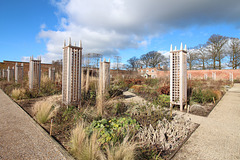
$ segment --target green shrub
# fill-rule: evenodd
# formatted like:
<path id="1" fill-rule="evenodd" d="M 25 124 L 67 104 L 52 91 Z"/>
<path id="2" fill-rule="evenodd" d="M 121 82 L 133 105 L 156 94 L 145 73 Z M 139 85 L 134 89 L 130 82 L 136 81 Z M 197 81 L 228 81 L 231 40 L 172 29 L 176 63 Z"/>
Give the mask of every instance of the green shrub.
<path id="1" fill-rule="evenodd" d="M 162 94 L 158 96 L 158 98 L 153 101 L 153 104 L 162 106 L 163 107 L 169 107 L 170 103 L 170 96 L 168 95 Z"/>
<path id="2" fill-rule="evenodd" d="M 213 97 L 216 101 L 218 97 L 217 94 L 212 90 L 208 89 L 204 91 L 204 102 L 210 103 L 208 102 L 213 102 Z"/>
<path id="3" fill-rule="evenodd" d="M 149 78 L 145 80 L 145 84 L 152 87 L 157 85 L 159 83 L 159 79 L 153 79 Z"/>
<path id="4" fill-rule="evenodd" d="M 84 91 L 86 90 L 82 91 L 81 98 L 83 103 L 84 102 L 94 106 L 96 103 L 96 90 L 90 90 L 87 92 Z"/>
<path id="5" fill-rule="evenodd" d="M 111 119 L 111 120 L 104 119 L 97 121 L 93 121 L 89 127 L 87 129 L 88 134 L 91 135 L 95 129 L 96 130 L 99 131 L 99 141 L 101 144 L 105 144 L 111 142 L 114 144 L 118 142 L 122 142 L 124 138 L 127 135 L 131 136 L 135 135 L 136 131 L 140 128 L 139 124 L 137 123 L 135 119 L 127 118 L 122 118 L 122 117 L 117 119 L 115 118 Z"/>
<path id="6" fill-rule="evenodd" d="M 43 96 L 47 96 L 56 94 L 61 93 L 61 89 L 57 88 L 54 83 L 55 82 L 53 82 L 49 80 L 47 81 L 42 81 L 41 83 L 40 90 L 40 94 Z"/>
<path id="7" fill-rule="evenodd" d="M 201 89 L 196 89 L 194 90 L 193 90 L 191 98 L 192 101 L 199 103 L 203 103 L 204 101 L 204 97 Z"/>
<path id="8" fill-rule="evenodd" d="M 25 94 L 26 98 L 37 98 L 39 95 L 39 91 L 37 90 L 32 90 L 32 91 L 28 89 L 27 89 Z"/>
<path id="9" fill-rule="evenodd" d="M 191 98 L 191 102 L 192 101 L 199 103 L 209 103 L 213 102 L 213 97 L 216 101 L 218 96 L 213 90 L 210 89 L 202 90 L 198 88 L 198 89 L 193 90 Z"/>

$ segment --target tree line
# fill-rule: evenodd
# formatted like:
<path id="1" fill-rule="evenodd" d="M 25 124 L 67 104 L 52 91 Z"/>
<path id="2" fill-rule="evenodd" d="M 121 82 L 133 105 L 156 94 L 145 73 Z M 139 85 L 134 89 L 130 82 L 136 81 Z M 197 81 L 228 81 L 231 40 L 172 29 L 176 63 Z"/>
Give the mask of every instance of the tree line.
<path id="1" fill-rule="evenodd" d="M 224 68 L 228 68 L 235 69 L 239 68 L 240 64 L 240 42 L 239 38 L 229 37 L 224 36 L 216 34 L 212 34 L 209 38 L 205 44 L 200 44 L 192 48 L 188 49 L 187 57 L 188 69 L 191 70 L 219 69 L 220 70 Z M 132 70 L 136 70 L 141 66 L 148 68 L 146 67 L 155 68 L 159 64 L 162 66 L 167 65 L 165 66 L 169 66 L 169 57 L 165 57 L 162 53 L 155 51 L 151 51 L 147 53 L 142 55 L 138 58 L 135 56 L 131 58 L 127 61 L 128 63 L 127 68 Z"/>
<path id="2" fill-rule="evenodd" d="M 240 64 L 240 42 L 239 38 L 229 37 L 224 36 L 216 34 L 212 34 L 205 44 L 199 44 L 199 45 L 188 50 L 188 60 L 187 58 L 188 66 L 189 70 L 196 69 L 206 70 L 207 69 L 218 69 L 220 70 L 224 68 L 228 68 L 235 69 L 239 68 Z"/>
<path id="3" fill-rule="evenodd" d="M 151 51 L 147 53 L 140 56 L 140 58 L 138 58 L 135 56 L 131 58 L 127 61 L 128 63 L 128 67 L 126 68 L 133 70 L 138 70 L 136 69 L 141 67 L 140 66 L 147 68 L 147 67 L 154 68 L 158 66 L 159 63 L 161 67 L 162 66 L 170 64 L 169 63 L 169 58 L 166 57 L 161 53 L 157 51 Z"/>

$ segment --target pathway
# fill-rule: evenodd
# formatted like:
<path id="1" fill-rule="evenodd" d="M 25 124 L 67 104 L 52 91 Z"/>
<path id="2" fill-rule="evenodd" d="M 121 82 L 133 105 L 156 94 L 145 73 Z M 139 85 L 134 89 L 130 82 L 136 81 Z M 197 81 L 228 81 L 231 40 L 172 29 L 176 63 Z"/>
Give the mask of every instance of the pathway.
<path id="1" fill-rule="evenodd" d="M 202 120 L 199 127 L 192 135 L 175 156 L 173 159 L 176 160 L 231 160 L 235 160 L 240 159 L 240 84 L 235 84 L 224 96 L 222 99 L 215 107 L 208 117 L 203 119 Z"/>
<path id="2" fill-rule="evenodd" d="M 26 113 L 15 103 L 0 89 L 0 160 L 13 160 L 17 159 L 18 160 L 28 159 L 49 160 L 57 160 L 74 159 L 53 139 Z"/>

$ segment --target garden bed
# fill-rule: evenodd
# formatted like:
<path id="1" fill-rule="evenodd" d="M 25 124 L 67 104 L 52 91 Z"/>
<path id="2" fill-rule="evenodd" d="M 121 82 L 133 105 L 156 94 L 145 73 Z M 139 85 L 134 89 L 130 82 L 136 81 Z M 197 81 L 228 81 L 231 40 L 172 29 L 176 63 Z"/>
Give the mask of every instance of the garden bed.
<path id="1" fill-rule="evenodd" d="M 135 155 L 135 159 L 167 159 L 172 156 L 193 132 L 196 129 L 197 125 L 182 117 L 169 117 L 169 109 L 164 109 L 169 106 L 169 95 L 164 95 L 169 92 L 167 80 L 164 80 L 163 85 L 159 87 L 159 80 L 131 79 L 127 81 L 121 80 L 112 84 L 108 94 L 105 98 L 103 115 L 99 116 L 96 111 L 96 85 L 91 85 L 89 92 L 82 94 L 82 107 L 79 109 L 73 106 L 63 106 L 61 103 L 61 95 L 55 96 L 48 96 L 48 88 L 42 87 L 40 94 L 32 94 L 20 89 L 18 95 L 14 97 L 21 100 L 16 100 L 16 102 L 48 132 L 50 132 L 51 120 L 52 124 L 51 136 L 55 138 L 63 147 L 76 157 L 82 156 L 79 150 L 80 146 L 74 148 L 73 144 L 80 144 L 78 143 L 74 143 L 74 134 L 79 134 L 79 127 L 82 128 L 80 132 L 84 135 L 82 147 L 89 145 L 90 139 L 94 138 L 94 133 L 97 131 L 98 135 L 94 143 L 99 144 L 97 148 L 97 152 L 101 152 L 104 157 L 114 156 L 112 152 L 119 152 L 121 148 L 126 144 L 125 149 L 130 146 L 129 150 L 133 149 L 131 154 Z M 152 103 L 147 104 L 125 103 L 122 95 L 122 91 L 135 85 L 138 85 L 133 89 L 139 91 L 138 95 L 140 95 Z M 51 115 L 50 117 L 40 120 L 37 118 L 40 111 L 36 111 L 36 103 L 39 106 L 50 105 L 48 116 Z M 11 84 L 7 84 L 10 86 L 4 88 L 10 88 L 13 89 L 21 86 L 16 86 L 10 87 Z M 8 93 L 12 98 L 14 94 L 9 89 Z M 28 93 L 31 97 L 26 96 L 22 93 Z M 141 86 L 148 88 L 143 90 L 142 90 Z M 49 83 L 46 83 L 50 86 L 55 87 Z M 127 154 L 123 152 L 122 156 Z M 50 92 L 54 94 L 58 92 Z M 54 114 L 51 113 L 53 110 Z M 89 150 L 89 148 L 84 149 Z"/>
<path id="2" fill-rule="evenodd" d="M 52 137 L 56 139 L 65 149 L 69 151 L 70 150 L 69 143 L 71 135 L 71 132 L 74 128 L 78 120 L 79 121 L 83 116 L 83 114 L 79 113 L 78 115 L 79 109 L 78 111 L 75 107 L 69 108 L 67 109 L 62 106 L 58 113 L 57 114 L 53 119 Z M 151 157 L 150 153 L 152 154 L 160 154 L 163 159 L 170 159 L 168 158 L 172 156 L 179 148 L 179 146 L 181 146 L 197 127 L 197 124 L 192 124 L 188 132 L 183 139 L 179 139 L 178 144 L 174 144 L 174 148 L 168 149 L 162 150 L 164 151 L 159 150 L 158 146 L 153 147 L 148 150 L 150 148 L 145 148 L 145 150 L 139 150 L 138 148 L 138 154 L 136 157 L 137 159 L 141 159 L 145 156 L 145 158 L 147 158 L 146 156 L 147 156 Z M 149 125 L 153 125 L 155 129 L 154 123 L 155 125 L 160 117 L 160 119 L 168 118 L 170 118 L 165 116 L 167 115 L 162 115 L 150 113 L 139 111 L 139 113 L 135 115 L 134 114 L 130 114 L 129 111 L 123 109 L 122 112 L 123 112 L 127 111 L 131 118 L 137 120 L 142 127 L 144 124 Z M 17 103 L 30 115 L 34 118 L 34 114 L 33 109 L 35 103 L 39 101 L 46 99 L 46 97 L 42 97 L 38 98 L 21 100 L 18 100 Z M 49 121 L 44 124 L 41 124 L 44 129 L 48 132 L 50 131 L 50 125 L 51 125 L 50 121 Z M 119 116 L 118 114 L 118 117 L 126 117 L 126 115 Z M 136 107 L 135 106 L 131 106 L 131 110 Z M 144 110 L 141 108 L 139 108 L 139 110 Z M 149 153 L 145 153 L 143 152 L 149 152 Z M 143 153 L 146 155 L 141 154 Z M 124 104 L 127 105 L 129 104 Z M 145 121 L 142 120 L 147 120 Z"/>
<path id="3" fill-rule="evenodd" d="M 226 92 L 232 85 L 233 84 L 229 81 L 214 81 L 208 80 L 210 81 L 204 80 L 188 80 L 188 91 L 187 89 L 188 97 L 188 101 L 187 103 L 190 107 L 190 111 L 189 113 L 200 116 L 204 116 L 204 117 L 208 116 L 215 106 L 220 100 Z M 143 98 L 147 101 L 154 104 L 161 105 L 168 108 L 170 104 L 170 97 L 164 96 L 164 97 L 161 95 L 169 95 L 170 93 L 170 85 L 164 80 L 165 79 L 156 81 L 156 79 L 149 79 L 146 81 L 141 81 L 141 84 L 134 85 L 130 86 L 132 87 L 128 90 Z M 178 106 L 174 106 L 174 110 L 179 110 Z M 187 109 L 185 109 L 184 112 L 187 112 Z"/>

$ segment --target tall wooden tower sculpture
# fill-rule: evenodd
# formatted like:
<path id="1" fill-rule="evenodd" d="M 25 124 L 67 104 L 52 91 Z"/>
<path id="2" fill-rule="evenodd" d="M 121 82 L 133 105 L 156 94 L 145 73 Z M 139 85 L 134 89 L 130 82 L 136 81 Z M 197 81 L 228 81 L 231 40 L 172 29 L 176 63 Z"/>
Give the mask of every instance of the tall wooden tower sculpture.
<path id="1" fill-rule="evenodd" d="M 184 51 L 183 49 L 182 42 L 181 45 L 180 50 L 177 50 L 176 46 L 174 52 L 171 44 L 170 53 L 170 107 L 172 110 L 173 105 L 180 105 L 180 111 L 184 110 L 183 109 L 183 105 L 186 105 L 187 103 L 187 51 L 186 44 Z"/>
<path id="2" fill-rule="evenodd" d="M 71 38 L 69 38 L 69 42 L 67 46 L 66 47 L 66 43 L 64 40 L 63 54 L 63 58 L 62 85 L 62 89 L 63 103 L 67 105 L 80 105 L 81 93 L 81 78 L 82 58 L 82 43 L 80 40 L 79 45 L 77 47 L 75 43 L 73 47 L 71 44 Z"/>

